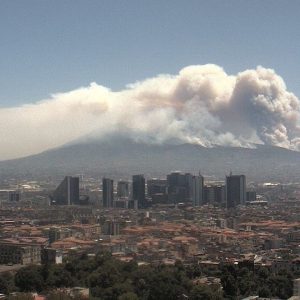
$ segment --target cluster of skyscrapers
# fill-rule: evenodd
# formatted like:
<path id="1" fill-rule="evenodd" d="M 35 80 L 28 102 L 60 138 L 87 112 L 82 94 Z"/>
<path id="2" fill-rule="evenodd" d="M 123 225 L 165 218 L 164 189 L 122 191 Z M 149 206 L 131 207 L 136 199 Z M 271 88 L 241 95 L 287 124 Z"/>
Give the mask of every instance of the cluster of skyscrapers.
<path id="1" fill-rule="evenodd" d="M 146 184 L 145 179 L 143 175 L 134 175 L 132 178 L 132 188 L 130 191 L 130 186 L 128 181 L 118 181 L 117 188 L 117 197 L 114 197 L 114 189 L 113 180 L 108 178 L 103 178 L 102 182 L 103 198 L 103 207 L 108 208 L 112 207 L 129 208 L 145 208 L 149 205 L 146 200 Z"/>
<path id="2" fill-rule="evenodd" d="M 239 205 L 244 205 L 247 199 L 246 186 L 246 179 L 244 175 L 230 175 L 226 177 L 225 185 L 219 184 L 215 184 L 205 185 L 203 176 L 199 173 L 199 175 L 195 175 L 188 173 L 174 172 L 167 175 L 166 179 L 150 179 L 146 182 L 144 175 L 132 175 L 132 182 L 122 180 L 118 181 L 115 189 L 113 178 L 102 178 L 102 204 L 104 208 L 129 208 L 144 209 L 152 205 L 161 204 L 183 204 L 187 203 L 195 206 L 199 206 L 207 204 L 218 204 L 228 208 L 233 208 Z M 76 205 L 83 204 L 79 191 L 79 177 L 66 176 L 54 192 L 50 197 L 52 205 Z"/>
<path id="3" fill-rule="evenodd" d="M 104 178 L 102 183 L 103 187 L 103 207 L 142 208 L 146 208 L 152 205 L 159 204 L 172 204 L 189 203 L 195 206 L 199 206 L 207 204 L 219 204 L 231 209 L 239 205 L 244 205 L 246 202 L 246 179 L 244 175 L 231 175 L 227 176 L 225 185 L 216 184 L 208 185 L 204 185 L 204 179 L 202 175 L 193 175 L 189 173 L 183 174 L 179 172 L 174 172 L 167 175 L 167 179 L 151 179 L 146 182 L 143 175 L 133 175 L 131 184 L 127 181 L 118 181 L 117 186 L 117 194 L 114 193 L 113 179 Z"/>

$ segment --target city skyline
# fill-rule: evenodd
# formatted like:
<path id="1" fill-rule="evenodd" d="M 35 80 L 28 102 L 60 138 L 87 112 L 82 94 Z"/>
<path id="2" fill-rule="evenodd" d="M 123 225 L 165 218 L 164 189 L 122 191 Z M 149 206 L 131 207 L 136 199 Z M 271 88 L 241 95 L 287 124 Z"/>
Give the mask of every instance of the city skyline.
<path id="1" fill-rule="evenodd" d="M 0 299 L 110 299 L 114 300 L 235 299 L 239 300 L 300 299 L 300 87 L 299 83 L 300 49 L 300 1 L 258 0 L 163 0 L 100 0 L 0 0 L 0 7 L 0 263 Z"/>

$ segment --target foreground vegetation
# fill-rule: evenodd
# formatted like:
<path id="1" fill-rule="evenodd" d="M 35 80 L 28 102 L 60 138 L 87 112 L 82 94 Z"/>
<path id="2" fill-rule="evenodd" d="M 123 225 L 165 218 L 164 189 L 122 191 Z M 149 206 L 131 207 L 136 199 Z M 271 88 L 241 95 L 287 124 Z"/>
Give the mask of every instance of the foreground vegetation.
<path id="1" fill-rule="evenodd" d="M 139 299 L 156 300 L 190 299 L 194 300 L 201 299 L 212 300 L 225 299 L 238 299 L 251 295 L 258 295 L 262 297 L 276 297 L 286 299 L 292 295 L 292 278 L 300 274 L 291 274 L 285 271 L 274 274 L 265 269 L 251 270 L 247 268 L 239 268 L 235 266 L 224 266 L 217 270 L 204 269 L 197 265 L 185 266 L 179 262 L 172 266 L 160 265 L 156 266 L 150 265 L 139 266 L 134 262 L 125 263 L 117 260 L 107 253 L 100 253 L 94 257 L 83 256 L 79 258 L 73 258 L 61 265 L 45 265 L 37 266 L 33 265 L 22 268 L 15 275 L 4 273 L 0 275 L 0 292 L 8 294 L 14 291 L 27 292 L 33 291 L 46 293 L 57 288 L 79 286 L 90 287 L 91 299 L 101 299 L 106 300 L 110 299 L 129 300 Z M 221 278 L 223 290 L 217 285 L 194 284 L 193 280 L 203 276 L 213 276 Z"/>

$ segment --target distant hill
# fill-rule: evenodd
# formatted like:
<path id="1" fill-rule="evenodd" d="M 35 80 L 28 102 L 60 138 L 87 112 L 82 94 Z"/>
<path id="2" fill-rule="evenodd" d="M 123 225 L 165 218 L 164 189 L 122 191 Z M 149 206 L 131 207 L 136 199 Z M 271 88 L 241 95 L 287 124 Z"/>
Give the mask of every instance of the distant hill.
<path id="1" fill-rule="evenodd" d="M 300 153 L 282 148 L 262 145 L 257 145 L 255 149 L 217 146 L 213 148 L 207 148 L 192 144 L 164 144 L 160 145 L 135 142 L 129 139 L 121 138 L 113 138 L 100 141 L 89 141 L 66 145 L 62 147 L 46 151 L 40 154 L 18 159 L 0 162 L 0 174 L 5 175 L 32 174 L 36 175 L 43 174 L 55 175 L 76 174 L 95 174 L 119 177 L 137 173 L 141 173 L 151 176 L 158 176 L 176 170 L 198 173 L 200 169 L 202 174 L 209 175 L 214 175 L 219 178 L 224 178 L 225 174 L 230 172 L 246 174 L 252 180 L 268 180 L 295 181 L 300 180 Z"/>

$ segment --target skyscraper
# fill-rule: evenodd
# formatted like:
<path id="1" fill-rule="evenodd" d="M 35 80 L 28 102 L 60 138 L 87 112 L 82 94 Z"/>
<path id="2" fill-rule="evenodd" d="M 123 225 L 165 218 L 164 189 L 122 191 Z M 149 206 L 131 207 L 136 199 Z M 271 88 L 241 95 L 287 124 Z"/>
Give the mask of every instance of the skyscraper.
<path id="1" fill-rule="evenodd" d="M 9 191 L 8 196 L 8 200 L 11 202 L 15 202 L 19 201 L 21 197 L 20 196 L 20 192 L 18 191 Z"/>
<path id="2" fill-rule="evenodd" d="M 162 194 L 166 194 L 167 190 L 167 180 L 165 179 L 158 179 L 155 178 L 147 180 L 147 194 L 150 198 L 151 197 L 156 194 L 160 193 Z"/>
<path id="3" fill-rule="evenodd" d="M 108 208 L 113 207 L 113 180 L 108 178 L 103 178 L 102 182 L 103 192 L 103 207 Z"/>
<path id="4" fill-rule="evenodd" d="M 51 204 L 54 205 L 78 205 L 79 203 L 79 177 L 75 177 L 67 176 L 64 179 L 56 189 L 53 193 L 51 197 Z"/>
<path id="5" fill-rule="evenodd" d="M 138 208 L 146 208 L 147 206 L 145 195 L 145 179 L 143 175 L 133 175 L 132 180 L 132 199 L 135 201 L 137 201 L 137 204 Z"/>
<path id="6" fill-rule="evenodd" d="M 186 202 L 192 202 L 196 206 L 201 205 L 203 200 L 203 178 L 201 175 L 197 176 L 191 175 L 193 174 L 187 173 L 183 174 L 179 172 L 174 172 L 167 175 L 167 179 L 168 191 L 169 201 L 173 203 Z"/>
<path id="7" fill-rule="evenodd" d="M 227 208 L 234 208 L 238 205 L 244 205 L 246 200 L 246 179 L 244 175 L 233 175 L 229 174 L 231 175 L 226 177 L 226 204 Z"/>
<path id="8" fill-rule="evenodd" d="M 197 175 L 192 177 L 190 189 L 190 194 L 193 205 L 194 206 L 198 206 L 203 205 L 203 192 L 204 178 L 199 173 L 198 177 Z"/>
<path id="9" fill-rule="evenodd" d="M 174 172 L 172 173 L 167 175 L 167 179 L 168 191 L 169 202 L 175 204 L 186 201 L 188 197 L 188 193 L 187 184 L 190 180 L 191 182 L 191 177 L 186 174 L 183 174 L 179 172 Z"/>
<path id="10" fill-rule="evenodd" d="M 129 183 L 128 181 L 124 181 L 120 180 L 122 181 L 118 181 L 117 186 L 117 196 L 121 198 L 124 198 L 129 197 Z"/>
<path id="11" fill-rule="evenodd" d="M 203 203 L 206 204 L 216 204 L 216 203 L 220 204 L 224 204 L 225 202 L 225 186 L 223 185 L 209 185 L 204 187 L 203 198 Z"/>

